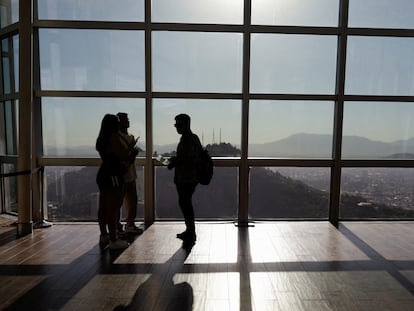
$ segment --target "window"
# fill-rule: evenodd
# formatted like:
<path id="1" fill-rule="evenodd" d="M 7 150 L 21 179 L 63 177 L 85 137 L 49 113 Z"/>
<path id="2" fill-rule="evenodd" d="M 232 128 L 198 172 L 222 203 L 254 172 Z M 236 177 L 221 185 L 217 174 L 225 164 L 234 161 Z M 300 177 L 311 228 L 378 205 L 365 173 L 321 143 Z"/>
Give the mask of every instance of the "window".
<path id="1" fill-rule="evenodd" d="M 342 154 L 343 158 L 387 159 L 414 159 L 414 103 L 394 102 L 345 102 L 344 109 L 343 138 L 343 143 Z"/>
<path id="2" fill-rule="evenodd" d="M 414 38 L 375 37 L 353 36 L 348 39 L 345 94 L 372 95 L 414 96 L 414 61 L 412 57 L 414 54 Z"/>
<path id="3" fill-rule="evenodd" d="M 272 219 L 281 218 L 325 219 L 337 215 L 339 204 L 341 219 L 365 217 L 414 219 L 410 213 L 397 211 L 391 198 L 412 179 L 401 173 L 412 171 L 414 156 L 413 134 L 414 64 L 413 1 L 405 0 L 306 0 L 210 0 L 127 0 L 123 1 L 103 0 L 39 0 L 33 2 L 33 24 L 26 29 L 18 24 L 18 4 L 27 5 L 30 1 L 5 0 L 1 2 L 1 110 L 0 151 L 9 164 L 18 150 L 19 40 L 33 33 L 33 86 L 23 94 L 34 94 L 34 114 L 33 135 L 41 138 L 36 150 L 43 150 L 42 159 L 36 159 L 60 177 L 51 185 L 50 209 L 56 211 L 55 219 L 82 220 L 82 213 L 75 206 L 71 183 L 88 171 L 90 181 L 84 177 L 86 200 L 80 203 L 87 219 L 92 219 L 95 212 L 90 206 L 96 206 L 96 187 L 94 179 L 98 158 L 95 143 L 103 116 L 107 113 L 127 112 L 131 120 L 130 133 L 140 137 L 139 171 L 147 170 L 145 186 L 151 196 L 148 200 L 148 221 L 181 217 L 177 204 L 172 172 L 146 156 L 173 155 L 180 137 L 173 126 L 176 114 L 188 113 L 192 120 L 192 128 L 214 158 L 216 176 L 209 187 L 198 187 L 195 198 L 196 214 L 199 219 L 228 218 Z M 388 173 L 390 189 L 376 188 L 382 181 L 376 171 Z M 354 191 L 361 184 L 358 168 L 367 176 L 362 193 Z M 337 167 L 342 170 L 342 179 L 331 178 L 331 170 Z M 329 194 L 330 189 L 341 189 L 341 193 Z M 384 206 L 391 211 L 386 217 L 383 213 Z M 387 192 L 387 200 L 381 198 L 381 191 Z M 372 214 L 364 214 L 363 208 L 371 209 Z M 411 203 L 413 197 L 403 196 Z"/>
<path id="4" fill-rule="evenodd" d="M 128 131 L 136 137 L 140 137 L 138 145 L 142 150 L 140 154 L 142 156 L 145 149 L 145 105 L 143 99 L 113 98 L 67 98 L 46 97 L 42 98 L 43 144 L 44 156 L 75 157 L 98 157 L 95 145 L 99 132 L 102 119 L 106 113 L 115 114 L 119 112 L 123 112 L 127 113 L 130 120 L 130 127 Z"/>
<path id="5" fill-rule="evenodd" d="M 211 144 L 222 145 L 223 151 L 211 155 L 214 156 L 240 156 L 240 148 L 241 134 L 240 130 L 241 124 L 241 102 L 238 100 L 220 100 L 182 99 L 154 99 L 154 108 L 153 112 L 154 116 L 154 149 L 158 154 L 169 153 L 176 150 L 176 146 L 180 138 L 174 126 L 174 117 L 181 113 L 187 113 L 191 118 L 191 127 L 193 132 L 198 135 L 200 140 L 204 146 Z M 231 144 L 233 148 L 223 149 L 227 147 L 223 144 Z"/>
<path id="6" fill-rule="evenodd" d="M 271 34 L 252 34 L 251 45 L 250 90 L 253 93 L 280 93 L 323 94 L 333 94 L 335 90 L 336 56 L 337 38 L 332 36 L 294 35 Z"/>
<path id="7" fill-rule="evenodd" d="M 362 1 L 358 0 L 349 0 L 349 27 L 392 28 L 414 29 L 414 21 L 412 17 L 412 13 L 414 9 L 414 3 L 410 0 L 366 0 Z"/>
<path id="8" fill-rule="evenodd" d="M 39 19 L 64 20 L 78 20 L 101 21 L 128 21 L 133 22 L 144 21 L 144 0 L 124 0 L 120 1 L 106 0 L 84 0 L 80 1 L 64 0 L 38 0 L 38 11 Z"/>
<path id="9" fill-rule="evenodd" d="M 13 93 L 18 91 L 19 87 L 19 56 L 19 48 L 18 35 L 1 40 L 2 69 L 3 87 L 2 85 L 4 94 L 8 94 Z"/>
<path id="10" fill-rule="evenodd" d="M 51 221 L 86 221 L 84 220 L 96 221 L 99 201 L 99 191 L 96 182 L 97 167 L 62 167 L 50 166 L 45 168 L 45 184 L 47 184 L 47 201 L 48 219 Z M 144 185 L 143 180 L 144 172 L 142 167 L 136 166 L 138 176 L 136 181 L 138 197 L 137 218 L 142 217 L 144 204 Z M 124 214 L 124 208 L 120 209 Z"/>
<path id="11" fill-rule="evenodd" d="M 272 157 L 295 158 L 332 158 L 332 140 L 333 118 L 334 114 L 333 110 L 334 106 L 334 102 L 294 101 L 273 101 L 255 100 L 250 103 L 249 128 L 249 157 Z"/>
<path id="12" fill-rule="evenodd" d="M 329 168 L 306 168 L 260 167 L 251 167 L 250 174 L 249 216 L 254 219 L 274 218 L 279 219 L 297 218 L 322 219 L 328 217 L 329 203 L 329 194 L 330 172 Z"/>
<path id="13" fill-rule="evenodd" d="M 162 32 L 162 31 L 153 32 L 153 83 L 154 91 L 175 92 L 225 92 L 232 93 L 241 92 L 242 80 L 242 34 L 224 33 L 175 32 L 174 31 Z"/>
<path id="14" fill-rule="evenodd" d="M 414 199 L 414 168 L 346 168 L 342 170 L 341 197 L 341 218 L 414 218 L 414 212 L 412 207 L 412 203 Z"/>
<path id="15" fill-rule="evenodd" d="M 0 2 L 0 23 L 1 28 L 7 27 L 8 26 L 19 21 L 19 0 L 4 0 Z"/>
<path id="16" fill-rule="evenodd" d="M 237 216 L 238 194 L 238 172 L 237 168 L 223 167 L 216 167 L 214 173 L 211 183 L 207 186 L 198 185 L 193 197 L 193 204 L 196 219 L 235 219 Z M 174 178 L 173 172 L 164 167 L 156 167 L 155 174 L 156 181 L 155 185 L 156 195 L 156 208 L 155 210 L 157 219 L 183 219 L 182 213 L 178 204 L 178 199 L 176 189 L 173 182 Z"/>
<path id="17" fill-rule="evenodd" d="M 140 31 L 59 29 L 40 29 L 39 33 L 40 49 L 40 60 L 41 88 L 45 90 L 80 90 L 103 91 L 145 91 L 144 38 L 144 33 Z"/>
<path id="18" fill-rule="evenodd" d="M 338 22 L 338 13 L 339 1 L 327 0 L 308 0 L 304 1 L 300 0 L 252 0 L 252 24 L 265 25 L 278 25 L 301 26 L 337 26 Z"/>
<path id="19" fill-rule="evenodd" d="M 155 1 L 152 1 L 152 22 L 185 23 L 195 23 L 218 24 L 243 24 L 243 8 L 244 0 L 228 0 L 224 1 L 220 0 L 211 0 L 207 1 L 203 0 L 159 0 Z"/>

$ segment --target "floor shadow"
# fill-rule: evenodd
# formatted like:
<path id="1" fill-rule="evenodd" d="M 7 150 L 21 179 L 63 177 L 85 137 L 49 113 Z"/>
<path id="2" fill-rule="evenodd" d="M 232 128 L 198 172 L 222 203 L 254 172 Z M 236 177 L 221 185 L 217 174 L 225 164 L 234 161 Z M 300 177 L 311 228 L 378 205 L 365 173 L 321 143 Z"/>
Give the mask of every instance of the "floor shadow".
<path id="1" fill-rule="evenodd" d="M 45 265 L 0 265 L 0 275 L 13 275 L 20 276 L 24 275 L 37 276 L 47 276 L 41 282 L 25 293 L 9 306 L 4 309 L 8 311 L 13 310 L 29 310 L 33 311 L 54 310 L 59 310 L 97 275 L 101 273 L 108 273 L 114 269 L 113 262 L 122 254 L 123 250 L 111 250 L 107 249 L 103 250 L 97 244 L 75 260 L 69 264 Z M 139 268 L 144 270 L 149 268 L 143 264 Z M 137 238 L 136 235 L 131 241 Z M 14 240 L 17 238 L 14 234 Z"/>
<path id="2" fill-rule="evenodd" d="M 0 234 L 0 246 L 6 245 L 7 244 L 17 239 L 17 235 L 16 230 L 17 229 L 13 228 L 9 230 Z"/>
<path id="3" fill-rule="evenodd" d="M 251 283 L 250 276 L 250 270 L 252 265 L 252 261 L 250 247 L 249 227 L 238 227 L 238 264 L 240 271 L 240 286 L 239 290 L 240 300 L 240 311 L 249 311 L 253 310 L 252 303 Z"/>
<path id="4" fill-rule="evenodd" d="M 388 260 L 382 255 L 348 228 L 343 224 L 338 225 L 338 230 L 346 237 L 367 256 L 381 269 L 388 272 L 390 275 L 404 287 L 414 295 L 414 284 L 399 270 L 405 270 L 413 268 L 413 261 L 396 261 Z"/>
<path id="5" fill-rule="evenodd" d="M 193 301 L 194 303 L 193 289 L 190 284 L 186 282 L 174 283 L 173 277 L 177 273 L 181 272 L 184 264 L 185 260 L 191 251 L 191 246 L 183 244 L 183 247 L 177 250 L 170 259 L 163 264 L 157 266 L 152 269 L 150 277 L 143 284 L 139 286 L 129 305 L 120 305 L 115 308 L 114 311 L 150 310 L 187 311 L 193 310 Z"/>

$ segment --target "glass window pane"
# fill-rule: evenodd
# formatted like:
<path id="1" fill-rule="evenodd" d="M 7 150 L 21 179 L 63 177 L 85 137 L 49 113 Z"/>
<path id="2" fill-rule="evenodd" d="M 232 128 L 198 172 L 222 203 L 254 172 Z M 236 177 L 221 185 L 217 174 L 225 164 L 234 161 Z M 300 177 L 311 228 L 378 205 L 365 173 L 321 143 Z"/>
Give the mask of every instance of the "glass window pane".
<path id="1" fill-rule="evenodd" d="M 39 29 L 40 55 L 41 88 L 45 90 L 76 90 L 129 91 L 144 91 L 145 87 L 144 40 L 144 32 L 138 31 L 71 29 Z"/>
<path id="2" fill-rule="evenodd" d="M 340 212 L 341 218 L 414 218 L 414 168 L 342 168 L 341 187 Z"/>
<path id="3" fill-rule="evenodd" d="M 66 98 L 44 97 L 42 100 L 42 109 L 43 147 L 45 156 L 80 157 L 97 157 L 99 156 L 95 148 L 96 139 L 99 133 L 101 123 L 103 116 L 107 113 L 115 114 L 119 112 L 124 112 L 129 114 L 130 124 L 129 132 L 137 137 L 140 136 L 138 146 L 143 150 L 145 149 L 145 103 L 144 99 L 111 98 Z M 144 152 L 142 151 L 139 155 L 142 156 Z"/>
<path id="4" fill-rule="evenodd" d="M 241 136 L 241 101 L 237 100 L 212 100 L 190 99 L 154 99 L 153 108 L 153 120 L 154 144 L 153 151 L 159 154 L 170 153 L 176 149 L 180 136 L 176 131 L 174 124 L 175 122 L 174 117 L 181 113 L 187 113 L 191 118 L 191 127 L 193 132 L 199 136 L 200 140 L 204 146 L 209 144 L 218 147 L 222 147 L 222 152 L 218 151 L 210 155 L 215 156 L 236 156 L 225 152 L 231 149 L 235 151 L 240 148 Z"/>
<path id="5" fill-rule="evenodd" d="M 251 49 L 250 86 L 250 91 L 254 93 L 295 93 L 318 94 L 333 94 L 335 90 L 336 56 L 337 44 L 337 36 L 295 35 L 263 34 L 252 34 Z"/>
<path id="6" fill-rule="evenodd" d="M 17 155 L 18 133 L 18 105 L 17 101 L 5 101 L 5 120 L 6 142 L 6 155 Z"/>
<path id="7" fill-rule="evenodd" d="M 357 36 L 359 37 L 349 37 L 348 41 L 347 54 L 346 79 L 345 90 L 347 94 L 376 95 L 401 95 L 414 96 L 414 57 L 414 38 L 371 37 Z"/>
<path id="8" fill-rule="evenodd" d="M 6 155 L 6 135 L 5 108 L 5 104 L 4 102 L 0 102 L 0 155 Z"/>
<path id="9" fill-rule="evenodd" d="M 14 74 L 15 79 L 14 77 L 15 90 L 19 90 L 19 37 L 20 36 L 16 35 L 14 36 L 13 37 L 13 54 Z"/>
<path id="10" fill-rule="evenodd" d="M 305 26 L 338 26 L 339 6 L 339 0 L 273 0 L 252 0 L 252 24 L 269 25 Z"/>
<path id="11" fill-rule="evenodd" d="M 250 170 L 249 216 L 254 219 L 267 218 L 312 218 L 319 219 L 328 217 L 329 203 L 329 192 L 330 172 L 330 168 L 287 168 L 271 167 L 267 168 L 257 167 L 252 167 Z"/>
<path id="12" fill-rule="evenodd" d="M 45 184 L 47 184 L 47 208 L 48 220 L 53 221 L 97 221 L 97 216 L 99 200 L 99 190 L 96 181 L 96 175 L 99 167 L 53 167 L 49 166 L 45 168 Z M 144 198 L 143 167 L 137 167 L 137 173 L 138 177 L 136 181 L 137 185 L 138 200 L 137 215 L 137 220 L 143 217 Z M 125 209 L 121 208 L 121 219 Z"/>
<path id="13" fill-rule="evenodd" d="M 4 94 L 8 94 L 18 92 L 19 88 L 19 52 L 18 35 L 5 39 L 1 40 L 2 62 L 3 90 Z"/>
<path id="14" fill-rule="evenodd" d="M 144 7 L 144 0 L 124 0 L 120 1 L 108 0 L 84 0 L 80 1 L 66 0 L 38 0 L 38 11 L 39 19 L 64 20 L 80 20 L 103 21 L 144 21 L 145 14 Z"/>
<path id="15" fill-rule="evenodd" d="M 342 154 L 343 158 L 381 158 L 385 159 L 400 158 L 409 158 L 414 159 L 414 103 L 392 102 L 345 102 L 344 109 L 343 134 L 343 141 Z"/>
<path id="16" fill-rule="evenodd" d="M 332 158 L 332 139 L 334 106 L 334 102 L 276 101 L 255 100 L 250 102 L 249 129 L 249 157 L 276 157 L 311 158 L 315 157 L 320 158 Z"/>
<path id="17" fill-rule="evenodd" d="M 349 0 L 349 16 L 348 23 L 350 27 L 361 27 L 384 28 L 414 28 L 414 21 L 413 17 L 414 7 L 414 2 L 411 0 Z"/>
<path id="18" fill-rule="evenodd" d="M 215 167 L 214 175 L 211 183 L 207 186 L 198 185 L 193 197 L 193 202 L 195 217 L 197 219 L 235 219 L 237 216 L 238 194 L 238 168 Z M 157 219 L 183 219 L 182 213 L 178 204 L 178 198 L 175 186 L 173 180 L 174 172 L 164 167 L 156 167 L 155 174 L 155 194 L 156 206 L 155 210 Z"/>
<path id="19" fill-rule="evenodd" d="M 4 187 L 4 202 L 5 206 L 3 211 L 7 213 L 11 213 L 16 214 L 18 213 L 17 194 L 17 176 L 4 177 L 2 186 Z M 3 163 L 3 168 L 2 172 L 6 174 L 9 173 L 13 173 L 17 171 L 16 165 L 12 164 L 7 164 Z"/>
<path id="20" fill-rule="evenodd" d="M 4 0 L 0 1 L 0 27 L 3 28 L 19 21 L 19 0 Z"/>
<path id="21" fill-rule="evenodd" d="M 203 0 L 158 0 L 156 1 L 152 1 L 152 21 L 157 22 L 199 23 L 214 24 L 243 24 L 243 8 L 244 0 L 211 0 L 207 1 Z"/>
<path id="22" fill-rule="evenodd" d="M 194 92 L 241 92 L 242 80 L 242 34 L 224 33 L 173 32 L 158 31 L 153 33 L 153 86 L 155 91 Z"/>

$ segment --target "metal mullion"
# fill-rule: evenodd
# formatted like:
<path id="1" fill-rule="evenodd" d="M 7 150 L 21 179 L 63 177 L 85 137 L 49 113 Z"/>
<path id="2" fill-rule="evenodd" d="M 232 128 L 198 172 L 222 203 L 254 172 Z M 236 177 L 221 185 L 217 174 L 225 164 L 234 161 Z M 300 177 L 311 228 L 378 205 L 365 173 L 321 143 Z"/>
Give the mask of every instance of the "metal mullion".
<path id="1" fill-rule="evenodd" d="M 342 142 L 343 115 L 344 103 L 345 75 L 346 58 L 347 36 L 348 11 L 349 5 L 349 0 L 341 0 L 340 3 L 339 20 L 341 33 L 338 39 L 337 64 L 336 91 L 338 97 L 335 103 L 334 114 L 334 123 L 333 148 L 332 152 L 333 158 L 333 165 L 331 169 L 330 189 L 329 212 L 329 220 L 333 225 L 337 226 L 339 221 L 340 190 L 341 184 L 341 164 Z"/>
<path id="2" fill-rule="evenodd" d="M 414 29 L 398 29 L 384 28 L 380 29 L 376 28 L 348 28 L 347 31 L 348 36 L 379 36 L 383 37 L 387 36 L 396 37 L 414 37 Z"/>
<path id="3" fill-rule="evenodd" d="M 249 166 L 262 167 L 277 167 L 281 166 L 288 167 L 331 167 L 333 163 L 333 159 L 295 159 L 285 158 L 281 159 L 273 158 L 249 158 L 248 160 Z"/>
<path id="4" fill-rule="evenodd" d="M 10 36 L 11 36 L 15 35 L 19 33 L 19 23 L 16 23 L 12 24 L 0 29 L 0 40 L 1 40 Z"/>
<path id="5" fill-rule="evenodd" d="M 152 30 L 157 31 L 175 31 L 198 32 L 221 32 L 232 33 L 236 32 L 241 33 L 245 30 L 243 25 L 216 24 L 205 24 L 183 23 L 152 23 Z"/>
<path id="6" fill-rule="evenodd" d="M 391 159 L 383 160 L 385 159 L 371 160 L 367 160 L 348 159 L 344 160 L 341 160 L 341 167 L 345 167 L 349 168 L 356 167 L 373 167 L 382 168 L 386 167 L 399 168 L 414 168 L 414 161 L 409 159 L 394 159 L 396 160 Z"/>
<path id="7" fill-rule="evenodd" d="M 370 102 L 374 101 L 385 102 L 414 102 L 414 96 L 400 96 L 380 95 L 344 95 L 344 101 L 359 101 Z"/>
<path id="8" fill-rule="evenodd" d="M 18 100 L 19 94 L 18 92 L 13 92 L 15 93 L 5 94 L 1 94 L 0 97 L 0 101 L 17 100 Z"/>
<path id="9" fill-rule="evenodd" d="M 53 90 L 35 90 L 35 96 L 42 97 L 106 97 L 129 98 L 145 98 L 147 92 L 136 92 L 114 91 L 75 91 Z"/>
<path id="10" fill-rule="evenodd" d="M 144 171 L 144 190 L 145 194 L 144 215 L 144 222 L 147 227 L 155 221 L 155 175 L 155 168 L 153 164 L 152 157 L 153 133 L 152 129 L 153 127 L 153 116 L 152 83 L 152 36 L 151 13 L 151 0 L 145 0 L 145 94 L 146 106 L 145 110 L 146 130 L 146 153 Z"/>
<path id="11" fill-rule="evenodd" d="M 268 33 L 281 34 L 314 35 L 340 35 L 340 28 L 336 27 L 327 27 L 305 26 L 288 26 L 256 25 L 250 25 L 250 33 Z"/>
<path id="12" fill-rule="evenodd" d="M 243 94 L 242 103 L 241 137 L 241 159 L 239 171 L 239 193 L 238 222 L 238 226 L 247 226 L 249 219 L 248 213 L 249 191 L 249 174 L 248 151 L 249 103 L 250 79 L 250 54 L 251 36 L 250 32 L 251 16 L 251 0 L 244 0 L 244 20 L 243 43 L 243 57 L 242 96 Z"/>
<path id="13" fill-rule="evenodd" d="M 153 98 L 181 98 L 202 99 L 236 99 L 241 100 L 243 96 L 239 93 L 200 93 L 180 92 L 153 92 L 152 95 Z"/>
<path id="14" fill-rule="evenodd" d="M 337 100 L 337 95 L 333 94 L 332 95 L 316 94 L 275 94 L 277 93 L 271 94 L 267 94 L 253 93 L 251 94 L 250 95 L 250 99 L 267 100 L 306 100 L 304 101 L 313 100 L 332 101 Z"/>
<path id="15" fill-rule="evenodd" d="M 35 20 L 33 24 L 34 28 L 49 28 L 72 29 L 82 29 L 105 30 L 145 30 L 145 22 L 120 22 L 98 21 L 81 21 L 59 20 Z"/>
<path id="16" fill-rule="evenodd" d="M 41 97 L 33 95 L 33 107 L 32 130 L 32 168 L 39 168 L 39 160 L 43 155 L 43 146 L 42 123 L 43 123 L 42 114 Z M 47 227 L 46 223 L 43 216 L 47 214 L 47 203 L 44 199 L 44 174 L 43 170 L 36 170 L 32 177 L 33 197 L 33 214 L 32 219 L 34 222 L 34 227 L 39 228 L 43 226 Z M 32 55 L 33 69 L 33 90 L 41 90 L 40 63 L 40 53 L 39 30 L 40 29 L 32 27 L 33 41 L 33 51 Z M 33 19 L 37 21 L 38 15 L 38 0 L 33 0 Z"/>

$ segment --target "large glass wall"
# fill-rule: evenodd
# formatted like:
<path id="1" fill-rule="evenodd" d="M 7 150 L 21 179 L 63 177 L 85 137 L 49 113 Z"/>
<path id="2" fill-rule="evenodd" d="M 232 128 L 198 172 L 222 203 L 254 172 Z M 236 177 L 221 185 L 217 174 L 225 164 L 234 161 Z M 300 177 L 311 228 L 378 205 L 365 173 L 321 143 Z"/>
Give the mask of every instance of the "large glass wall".
<path id="1" fill-rule="evenodd" d="M 17 180 L 16 176 L 10 176 L 16 171 L 17 157 L 16 159 L 18 144 L 17 140 L 18 134 L 18 100 L 19 80 L 19 36 L 15 30 L 15 26 L 19 19 L 19 0 L 5 0 L 0 2 L 0 49 L 1 53 L 0 66 L 0 212 L 13 213 L 17 213 Z"/>
<path id="2" fill-rule="evenodd" d="M 95 171 L 99 161 L 94 145 L 104 113 L 128 112 L 131 123 L 130 132 L 140 137 L 137 170 L 140 181 L 140 210 L 154 211 L 155 219 L 180 219 L 172 173 L 155 160 L 158 155 L 169 156 L 173 154 L 180 138 L 173 127 L 175 114 L 188 113 L 192 118 L 192 129 L 214 157 L 216 167 L 212 185 L 198 187 L 194 199 L 197 219 L 226 219 L 246 221 L 258 219 L 327 219 L 335 214 L 344 219 L 375 218 L 414 218 L 413 188 L 402 184 L 411 182 L 414 163 L 414 26 L 411 14 L 414 4 L 404 0 L 365 1 L 351 0 L 243 0 L 221 1 L 184 0 L 70 1 L 35 0 L 34 28 L 34 77 L 35 111 L 40 111 L 34 130 L 41 138 L 40 163 L 46 167 L 46 195 L 50 218 L 54 221 L 92 219 L 95 212 L 91 207 L 96 201 Z M 17 67 L 18 35 L 2 36 L 3 95 L 18 90 Z M 0 148 L 15 150 L 16 139 L 5 139 L 17 131 L 2 127 Z M 4 117 L 10 117 L 16 102 L 3 96 L 1 112 Z M 83 199 L 73 197 L 71 183 L 82 186 Z M 10 1 L 8 12 L 16 12 L 17 1 Z M 12 13 L 3 27 L 18 21 Z"/>

